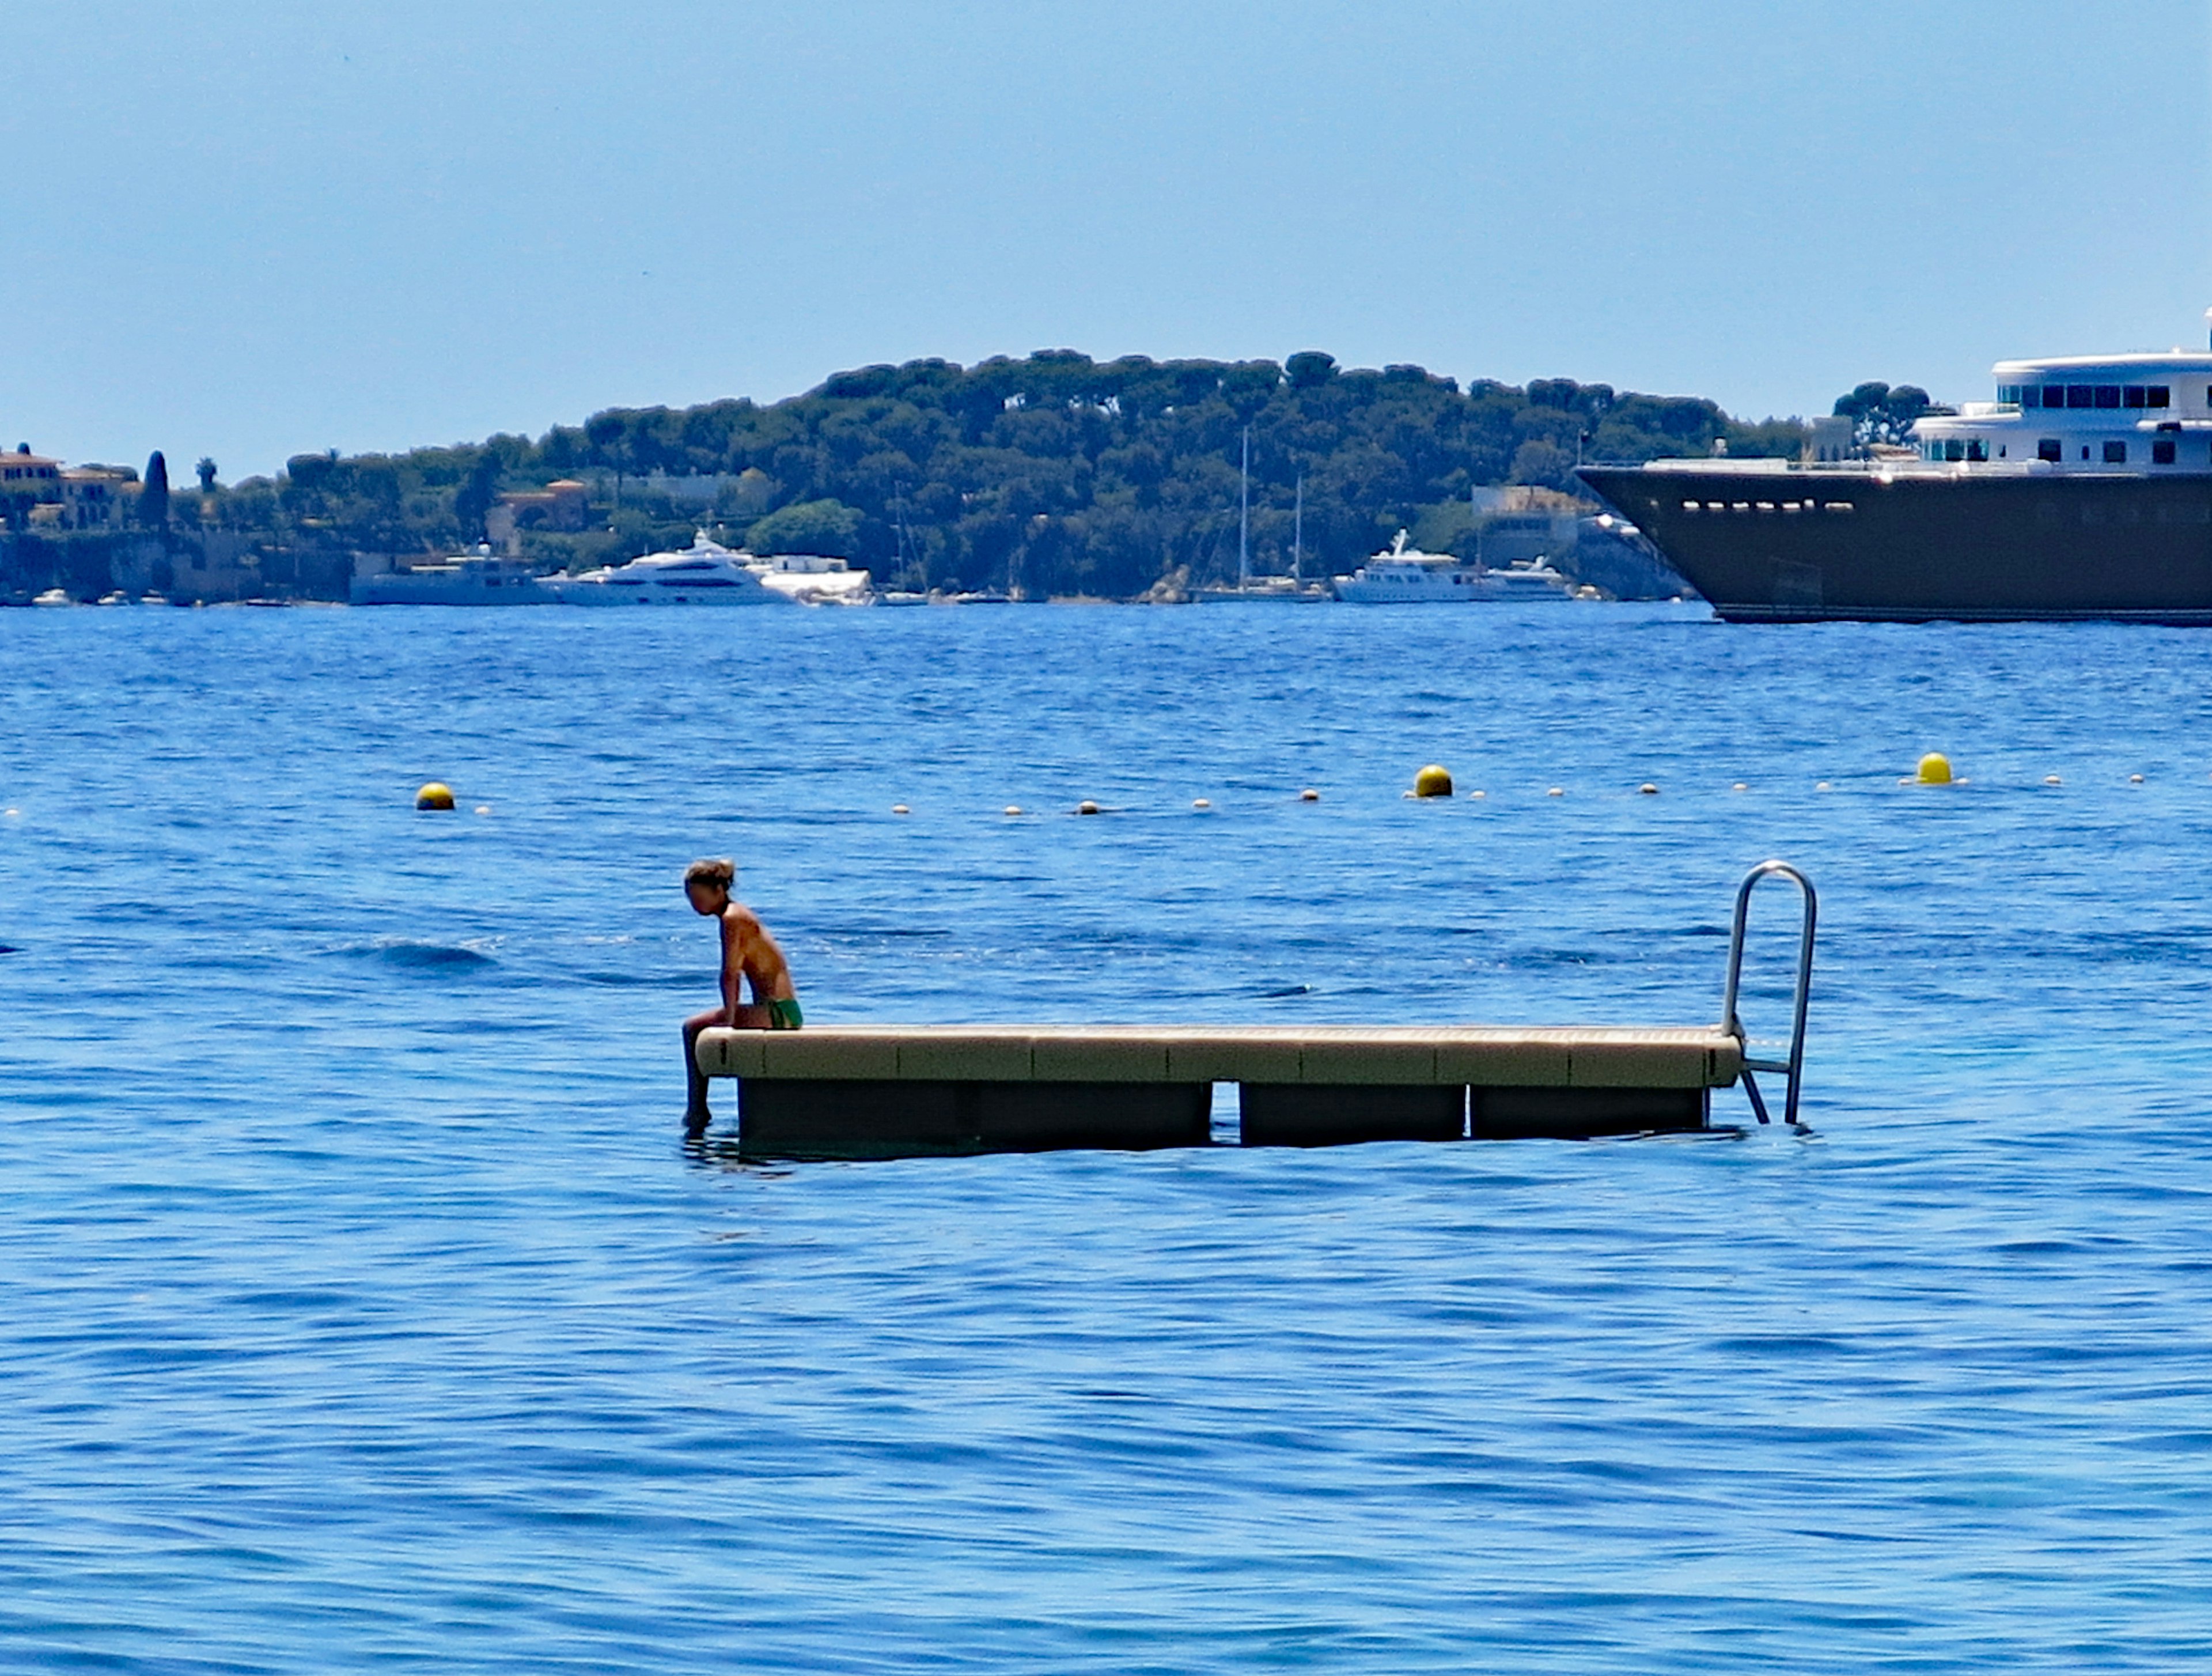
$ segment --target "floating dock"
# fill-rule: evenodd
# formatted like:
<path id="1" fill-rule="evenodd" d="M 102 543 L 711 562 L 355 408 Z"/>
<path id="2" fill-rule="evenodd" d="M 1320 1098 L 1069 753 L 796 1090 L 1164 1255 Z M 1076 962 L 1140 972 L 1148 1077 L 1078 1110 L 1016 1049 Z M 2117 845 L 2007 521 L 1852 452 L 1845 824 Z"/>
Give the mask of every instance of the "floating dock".
<path id="1" fill-rule="evenodd" d="M 740 1153 L 758 1158 L 855 1159 L 1079 1149 L 1134 1150 L 1211 1145 L 1215 1085 L 1237 1084 L 1241 1145 L 1318 1146 L 1385 1141 L 1575 1137 L 1703 1129 L 1710 1125 L 1711 1091 L 1742 1083 L 1759 1123 L 1769 1120 L 1754 1072 L 1786 1076 L 1785 1121 L 1796 1123 L 1816 911 L 1811 884 L 1786 862 L 1765 862 L 1747 875 L 1737 894 L 1720 1025 L 1702 1027 L 1436 1027 L 830 1026 L 792 1031 L 706 1028 L 694 1048 L 702 1074 L 738 1080 Z M 1771 877 L 1796 885 L 1804 905 L 1787 1059 L 1753 1057 L 1737 1011 L 1746 926 L 1753 887 Z"/>
<path id="2" fill-rule="evenodd" d="M 1085 1148 L 1131 1149 L 1209 1145 L 1215 1084 L 1237 1084 L 1243 1145 L 1331 1145 L 1367 1141 L 1586 1136 L 1705 1127 L 1711 1089 L 1733 1086 L 1743 1068 L 1743 1042 L 1726 1029 L 1567 1027 L 1210 1028 L 904 1026 L 811 1027 L 791 1033 L 715 1028 L 701 1032 L 695 1051 L 706 1076 L 738 1079 L 740 1149 L 766 1158 L 860 1158 Z"/>

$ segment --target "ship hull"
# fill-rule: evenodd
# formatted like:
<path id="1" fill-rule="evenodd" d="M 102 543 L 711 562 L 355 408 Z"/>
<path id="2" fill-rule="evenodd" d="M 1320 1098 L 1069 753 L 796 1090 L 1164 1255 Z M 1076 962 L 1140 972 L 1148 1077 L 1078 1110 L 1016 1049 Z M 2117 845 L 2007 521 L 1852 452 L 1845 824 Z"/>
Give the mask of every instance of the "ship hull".
<path id="1" fill-rule="evenodd" d="M 1760 622 L 2106 619 L 2212 626 L 2212 476 L 2185 474 L 1965 473 L 1587 467 L 1580 474 L 1595 492 L 1638 527 L 1726 620 Z"/>
<path id="2" fill-rule="evenodd" d="M 550 589 L 527 577 L 489 585 L 477 580 L 452 581 L 435 577 L 418 578 L 402 573 L 386 573 L 353 579 L 349 597 L 352 605 L 415 605 L 472 606 L 511 606 L 558 604 L 558 598 Z"/>

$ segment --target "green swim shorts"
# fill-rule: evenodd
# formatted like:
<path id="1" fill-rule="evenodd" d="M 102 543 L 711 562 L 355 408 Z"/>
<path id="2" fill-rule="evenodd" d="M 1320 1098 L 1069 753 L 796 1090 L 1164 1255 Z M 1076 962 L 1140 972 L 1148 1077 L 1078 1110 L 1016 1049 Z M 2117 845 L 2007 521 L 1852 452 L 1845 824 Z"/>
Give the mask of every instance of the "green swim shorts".
<path id="1" fill-rule="evenodd" d="M 803 1017 L 799 1003 L 796 998 L 769 1000 L 765 1003 L 769 1020 L 768 1027 L 773 1030 L 795 1030 L 803 1027 Z"/>

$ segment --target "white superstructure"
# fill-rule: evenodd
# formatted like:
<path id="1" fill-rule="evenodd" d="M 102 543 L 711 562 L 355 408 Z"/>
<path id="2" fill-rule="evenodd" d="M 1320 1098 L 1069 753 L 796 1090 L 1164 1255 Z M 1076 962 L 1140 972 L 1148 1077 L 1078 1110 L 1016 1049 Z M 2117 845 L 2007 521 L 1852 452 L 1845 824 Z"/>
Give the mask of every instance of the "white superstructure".
<path id="1" fill-rule="evenodd" d="M 602 567 L 573 578 L 556 578 L 550 584 L 561 603 L 591 606 L 637 605 L 688 606 L 787 605 L 796 602 L 787 594 L 769 587 L 745 562 L 748 556 L 711 541 L 702 530 L 686 551 L 650 553 L 618 566 Z"/>
<path id="2" fill-rule="evenodd" d="M 1958 414 L 1929 416 L 1915 423 L 1911 437 L 1923 465 L 2006 466 L 2040 472 L 2205 472 L 2212 470 L 2212 355 L 2177 351 L 2000 362 L 1994 367 L 1997 401 L 1965 404 Z"/>

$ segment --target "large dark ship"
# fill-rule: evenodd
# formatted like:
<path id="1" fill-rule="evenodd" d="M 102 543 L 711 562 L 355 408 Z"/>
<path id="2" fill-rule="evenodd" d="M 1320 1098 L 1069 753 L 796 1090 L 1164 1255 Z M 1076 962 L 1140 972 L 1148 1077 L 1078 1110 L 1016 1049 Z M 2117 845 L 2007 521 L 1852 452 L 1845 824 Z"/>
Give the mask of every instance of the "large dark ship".
<path id="1" fill-rule="evenodd" d="M 1723 619 L 1738 621 L 2116 619 L 2212 626 L 2212 356 L 2176 352 L 1998 363 L 1996 400 L 1917 421 L 1907 447 L 1834 460 L 1696 460 L 1581 469 L 1590 488 L 1638 527 Z"/>

